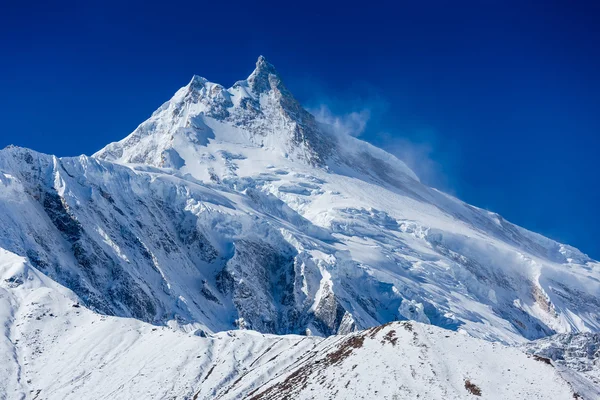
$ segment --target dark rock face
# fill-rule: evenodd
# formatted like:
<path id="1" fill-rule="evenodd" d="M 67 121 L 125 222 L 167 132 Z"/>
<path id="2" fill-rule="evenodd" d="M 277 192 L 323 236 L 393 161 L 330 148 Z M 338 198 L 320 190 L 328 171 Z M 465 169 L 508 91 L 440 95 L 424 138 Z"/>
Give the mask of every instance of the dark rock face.
<path id="1" fill-rule="evenodd" d="M 42 204 L 51 221 L 62 234 L 68 242 L 73 244 L 81 238 L 82 230 L 80 223 L 69 213 L 68 206 L 60 196 L 54 191 L 46 191 L 43 196 L 43 202 Z"/>
<path id="2" fill-rule="evenodd" d="M 223 293 L 231 293 L 240 317 L 246 321 L 246 327 L 264 332 L 279 333 L 287 333 L 298 332 L 300 323 L 295 314 L 295 308 L 303 306 L 294 302 L 294 253 L 292 249 L 277 249 L 267 243 L 247 240 L 237 240 L 235 244 L 235 253 L 219 276 L 219 286 Z"/>
<path id="3" fill-rule="evenodd" d="M 258 95 L 269 92 L 271 90 L 275 87 L 282 85 L 279 75 L 273 65 L 268 62 L 263 56 L 260 55 L 256 63 L 256 69 L 247 80 L 251 90 Z"/>
<path id="4" fill-rule="evenodd" d="M 89 236 L 77 219 L 73 216 L 65 199 L 60 196 L 54 191 L 44 191 L 42 204 L 49 218 L 67 242 L 71 244 L 72 254 L 82 273 L 78 275 L 66 277 L 75 293 L 79 295 L 87 306 L 101 313 L 113 315 L 128 315 L 149 322 L 155 322 L 157 309 L 155 302 L 119 263 L 115 262 L 112 257 L 107 254 L 98 243 Z M 33 250 L 29 252 L 34 256 L 34 264 L 42 265 L 46 263 L 35 255 Z M 101 196 L 112 204 L 115 200 L 106 192 L 102 191 Z M 122 234 L 128 231 L 122 230 Z M 128 234 L 122 235 L 127 238 Z"/>
<path id="5" fill-rule="evenodd" d="M 338 333 L 340 326 L 347 311 L 341 305 L 334 294 L 331 292 L 321 299 L 314 315 L 314 319 L 313 323 L 320 333 L 327 336 Z"/>

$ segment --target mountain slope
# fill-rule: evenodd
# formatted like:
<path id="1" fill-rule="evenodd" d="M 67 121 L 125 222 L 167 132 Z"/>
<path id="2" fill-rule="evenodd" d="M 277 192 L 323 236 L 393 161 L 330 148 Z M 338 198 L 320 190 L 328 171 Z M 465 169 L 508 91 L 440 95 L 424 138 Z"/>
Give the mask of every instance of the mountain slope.
<path id="1" fill-rule="evenodd" d="M 111 315 L 133 317 L 149 322 L 214 332 L 239 327 L 277 334 L 310 332 L 320 335 L 349 332 L 396 320 L 411 319 L 469 333 L 477 337 L 513 343 L 557 333 L 597 331 L 600 326 L 600 265 L 575 249 L 514 226 L 498 215 L 472 206 L 424 185 L 400 160 L 362 141 L 337 135 L 330 127 L 317 123 L 288 92 L 274 68 L 261 57 L 250 77 L 228 89 L 196 76 L 128 137 L 105 148 L 92 157 L 58 158 L 15 147 L 0 151 L 2 229 L 0 246 L 26 257 L 44 273 L 73 290 L 87 307 Z"/>
<path id="2" fill-rule="evenodd" d="M 600 333 L 581 333 L 579 334 L 559 334 L 527 343 L 522 347 L 527 353 L 550 360 L 564 378 L 570 381 L 573 387 L 582 397 L 591 399 L 600 398 Z"/>
<path id="3" fill-rule="evenodd" d="M 600 264 L 574 249 L 514 225 L 494 213 L 480 209 L 424 185 L 406 165 L 392 155 L 316 121 L 287 90 L 274 67 L 261 57 L 253 74 L 228 89 L 196 76 L 127 137 L 91 156 L 59 158 L 12 146 L 0 150 L 0 315 L 4 332 L 0 341 L 0 398 L 9 398 L 244 398 L 325 398 L 330 397 L 449 398 L 511 398 L 572 398 L 575 394 L 591 399 L 597 396 L 597 362 L 584 355 L 600 329 Z M 530 354 L 481 339 L 521 345 Z"/>
<path id="4" fill-rule="evenodd" d="M 347 335 L 328 338 L 266 335 L 249 331 L 226 331 L 209 337 L 151 325 L 132 319 L 99 315 L 79 305 L 75 294 L 50 279 L 29 264 L 26 259 L 0 249 L 0 298 L 2 310 L 11 309 L 11 315 L 0 314 L 0 319 L 8 333 L 1 344 L 0 399 L 30 398 L 49 399 L 121 399 L 142 398 L 225 399 L 248 398 L 261 399 L 294 398 L 351 398 L 412 399 L 418 397 L 433 399 L 469 399 L 479 392 L 482 399 L 534 398 L 573 399 L 573 389 L 552 366 L 528 356 L 517 349 L 487 342 L 438 328 L 413 322 L 395 323 Z"/>
<path id="5" fill-rule="evenodd" d="M 414 322 L 392 323 L 342 337 L 329 337 L 285 372 L 262 387 L 249 394 L 249 399 L 293 399 L 332 398 L 354 399 L 365 398 L 400 399 L 464 399 L 479 397 L 503 399 L 548 399 L 575 398 L 574 390 L 560 376 L 554 367 L 535 357 L 529 358 L 517 350 Z"/>

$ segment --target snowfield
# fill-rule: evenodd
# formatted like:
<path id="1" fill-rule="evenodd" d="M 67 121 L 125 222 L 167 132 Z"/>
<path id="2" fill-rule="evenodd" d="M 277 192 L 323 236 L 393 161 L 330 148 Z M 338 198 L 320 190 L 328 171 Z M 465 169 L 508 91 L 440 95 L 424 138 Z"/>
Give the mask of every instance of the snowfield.
<path id="1" fill-rule="evenodd" d="M 5 334 L 0 339 L 0 399 L 128 398 L 307 398 L 428 398 L 549 399 L 598 398 L 597 334 L 600 330 L 600 264 L 575 249 L 514 225 L 497 214 L 470 205 L 421 183 L 405 164 L 388 153 L 316 121 L 288 91 L 272 65 L 260 57 L 252 75 L 228 88 L 196 76 L 125 139 L 108 145 L 93 156 L 59 158 L 12 146 L 0 150 L 0 312 Z"/>
<path id="2" fill-rule="evenodd" d="M 209 336 L 154 326 L 134 319 L 99 315 L 79 305 L 75 294 L 51 280 L 29 265 L 25 259 L 2 249 L 0 255 L 0 270 L 2 309 L 13 313 L 0 316 L 7 333 L 1 347 L 3 357 L 0 398 L 76 399 L 87 398 L 99 399 L 166 398 L 208 399 L 345 398 L 413 399 L 418 397 L 430 399 L 471 398 L 473 390 L 480 391 L 483 398 L 573 399 L 573 389 L 552 366 L 517 349 L 414 322 L 396 322 L 343 336 L 317 337 L 292 335 L 278 336 L 243 330 L 222 332 Z"/>

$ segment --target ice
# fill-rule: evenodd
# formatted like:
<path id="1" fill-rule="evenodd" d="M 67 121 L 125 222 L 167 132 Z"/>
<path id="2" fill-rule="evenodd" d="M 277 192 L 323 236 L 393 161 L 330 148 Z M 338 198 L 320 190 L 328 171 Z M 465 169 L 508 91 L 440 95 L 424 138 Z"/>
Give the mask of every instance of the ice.
<path id="1" fill-rule="evenodd" d="M 474 207 L 423 184 L 401 160 L 356 138 L 342 136 L 314 119 L 293 97 L 272 65 L 261 57 L 253 74 L 228 89 L 196 76 L 127 137 L 89 156 L 59 158 L 12 146 L 0 151 L 0 242 L 2 270 L 0 312 L 3 323 L 1 372 L 8 385 L 0 390 L 41 398 L 163 398 L 167 397 L 234 398 L 253 393 L 291 393 L 305 399 L 318 387 L 316 357 L 337 356 L 338 345 L 383 324 L 392 323 L 346 358 L 361 357 L 365 365 L 333 364 L 323 372 L 326 396 L 372 396 L 443 398 L 467 398 L 466 379 L 481 389 L 483 398 L 519 398 L 518 393 L 573 395 L 564 380 L 586 382 L 580 372 L 555 374 L 547 365 L 507 346 L 556 335 L 600 331 L 600 264 L 575 249 L 519 227 L 492 212 Z M 306 387 L 283 384 L 293 369 L 305 367 Z M 414 324 L 412 333 L 396 321 L 409 319 L 430 325 Z M 399 388 L 383 380 L 391 367 Z M 418 346 L 411 341 L 416 331 Z"/>

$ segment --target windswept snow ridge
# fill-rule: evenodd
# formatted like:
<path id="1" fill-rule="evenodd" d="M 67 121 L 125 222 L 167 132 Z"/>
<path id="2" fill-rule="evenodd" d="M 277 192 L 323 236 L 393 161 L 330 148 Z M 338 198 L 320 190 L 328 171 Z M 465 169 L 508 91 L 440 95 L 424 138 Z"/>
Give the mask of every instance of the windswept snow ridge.
<path id="1" fill-rule="evenodd" d="M 451 347 L 444 335 L 465 340 L 465 346 L 505 349 L 470 337 L 515 344 L 554 335 L 600 332 L 600 264 L 575 249 L 515 226 L 496 214 L 469 205 L 425 185 L 400 159 L 355 138 L 343 136 L 308 113 L 285 87 L 275 68 L 261 56 L 252 75 L 227 89 L 196 75 L 125 139 L 110 144 L 91 157 L 60 158 L 13 146 L 0 151 L 0 244 L 6 271 L 20 264 L 24 272 L 4 277 L 0 287 L 18 294 L 39 280 L 39 288 L 27 293 L 61 293 L 61 297 L 44 295 L 46 314 L 60 315 L 70 333 L 49 323 L 28 321 L 33 337 L 45 332 L 43 352 L 53 355 L 44 362 L 57 362 L 64 340 L 48 341 L 52 334 L 78 343 L 82 375 L 49 376 L 27 361 L 29 373 L 50 399 L 74 393 L 97 393 L 91 398 L 116 397 L 162 396 L 208 398 L 247 395 L 277 397 L 287 392 L 304 399 L 320 378 L 314 376 L 320 369 L 300 361 L 302 383 L 287 384 L 283 371 L 301 355 L 311 362 L 304 348 L 363 337 L 367 347 L 351 350 L 372 356 L 378 347 L 392 345 L 378 336 L 366 338 L 370 328 L 395 321 L 410 320 L 447 329 L 455 333 L 412 323 L 417 333 Z M 23 351 L 30 351 L 31 342 L 20 350 L 15 341 L 17 314 L 39 309 L 12 294 L 1 297 L 0 315 L 5 322 L 2 372 L 16 394 L 38 389 L 24 378 Z M 410 385 L 396 394 L 390 385 L 385 395 L 464 396 L 466 378 L 490 398 L 506 398 L 511 392 L 504 392 L 468 370 L 426 392 Z M 415 371 L 414 383 L 430 380 L 444 368 L 457 369 L 427 355 L 430 369 Z M 172 372 L 165 372 L 146 357 L 166 357 L 160 346 L 173 346 Z M 115 356 L 120 369 L 136 373 L 121 380 L 105 370 L 103 360 Z M 526 356 L 513 356 L 513 350 L 498 350 L 522 367 L 537 376 Z M 255 355 L 264 351 L 272 359 L 276 350 L 286 356 L 257 369 Z M 328 377 L 329 396 L 353 396 Z M 408 340 L 406 324 L 394 324 L 395 329 L 400 344 Z M 199 355 L 192 348 L 206 348 L 197 365 L 187 354 Z M 212 364 L 216 365 L 206 386 L 201 384 Z M 142 354 L 144 346 L 152 346 L 152 355 Z M 515 390 L 522 390 L 515 371 Z M 98 384 L 110 380 L 113 390 Z M 332 363 L 326 371 L 335 371 L 339 363 Z M 111 345 L 124 351 L 113 355 Z M 547 393 L 535 386 L 534 393 Z"/>

